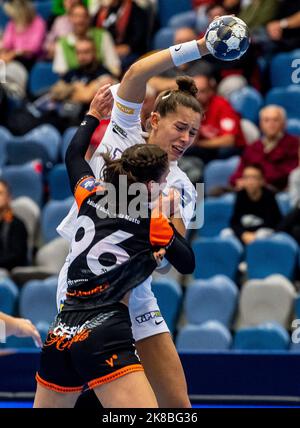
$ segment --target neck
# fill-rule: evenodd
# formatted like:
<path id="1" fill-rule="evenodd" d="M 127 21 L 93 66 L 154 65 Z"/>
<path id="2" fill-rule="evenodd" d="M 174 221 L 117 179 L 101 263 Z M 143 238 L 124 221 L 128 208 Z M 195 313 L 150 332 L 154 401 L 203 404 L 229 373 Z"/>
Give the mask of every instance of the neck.
<path id="1" fill-rule="evenodd" d="M 248 194 L 249 198 L 254 201 L 256 201 L 260 199 L 262 195 L 262 188 L 256 190 L 249 193 Z"/>

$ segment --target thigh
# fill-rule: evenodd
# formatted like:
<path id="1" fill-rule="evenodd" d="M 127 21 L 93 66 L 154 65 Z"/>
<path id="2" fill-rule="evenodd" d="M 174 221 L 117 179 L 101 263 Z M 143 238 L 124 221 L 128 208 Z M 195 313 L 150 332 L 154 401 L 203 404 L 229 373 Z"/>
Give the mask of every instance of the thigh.
<path id="1" fill-rule="evenodd" d="M 60 393 L 46 388 L 39 384 L 37 384 L 37 388 L 35 396 L 33 408 L 73 408 L 80 394 L 79 392 L 69 393 Z"/>
<path id="2" fill-rule="evenodd" d="M 187 386 L 184 373 L 181 362 L 170 334 L 168 333 L 161 333 L 136 342 L 136 347 L 146 374 L 156 396 L 159 406 L 165 408 L 187 408 L 191 407 L 190 402 L 188 397 Z"/>
<path id="3" fill-rule="evenodd" d="M 156 398 L 152 389 L 143 371 L 139 372 L 134 372 L 113 381 L 100 386 L 94 389 L 97 397 L 104 408 L 156 408 L 158 407 Z"/>

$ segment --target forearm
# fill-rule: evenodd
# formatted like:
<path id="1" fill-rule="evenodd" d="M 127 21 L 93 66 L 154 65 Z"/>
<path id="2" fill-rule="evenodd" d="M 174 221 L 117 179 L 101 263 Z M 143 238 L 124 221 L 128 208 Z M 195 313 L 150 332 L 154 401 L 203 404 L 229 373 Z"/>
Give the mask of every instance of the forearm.
<path id="1" fill-rule="evenodd" d="M 17 323 L 14 317 L 11 316 L 3 313 L 4 312 L 0 312 L 0 321 L 4 322 L 5 324 L 5 333 L 6 337 L 10 336 L 15 334 L 17 329 Z"/>
<path id="2" fill-rule="evenodd" d="M 124 76 L 119 89 L 118 92 L 119 97 L 130 102 L 139 103 L 143 102 L 145 95 L 147 81 L 151 78 L 175 66 L 169 49 L 166 49 L 153 54 L 138 61 L 131 66 Z M 205 40 L 203 39 L 197 41 L 199 56 L 205 56 L 208 52 L 205 44 Z"/>
<path id="3" fill-rule="evenodd" d="M 87 115 L 82 123 L 79 127 L 76 133 L 71 141 L 67 150 L 65 159 L 67 170 L 69 177 L 72 191 L 74 191 L 76 185 L 79 180 L 83 177 L 87 175 L 94 175 L 89 165 L 85 159 L 85 155 L 89 145 L 92 136 L 95 130 L 99 124 L 99 120 L 95 116 Z"/>
<path id="4" fill-rule="evenodd" d="M 174 237 L 172 242 L 166 249 L 166 259 L 182 274 L 190 274 L 194 272 L 195 266 L 195 257 L 193 251 L 187 242 L 173 226 L 174 233 Z"/>
<path id="5" fill-rule="evenodd" d="M 285 21 L 287 26 L 285 27 L 288 29 L 292 29 L 299 28 L 300 26 L 300 12 L 298 12 L 283 20 Z M 282 19 L 281 21 L 283 21 Z"/>

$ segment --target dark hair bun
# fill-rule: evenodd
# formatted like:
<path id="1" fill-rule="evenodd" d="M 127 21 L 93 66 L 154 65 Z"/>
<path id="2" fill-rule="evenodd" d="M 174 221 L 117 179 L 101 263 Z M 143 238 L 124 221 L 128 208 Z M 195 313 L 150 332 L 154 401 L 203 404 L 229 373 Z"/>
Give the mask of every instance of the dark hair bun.
<path id="1" fill-rule="evenodd" d="M 179 91 L 186 92 L 195 97 L 196 97 L 198 90 L 194 81 L 191 77 L 187 76 L 181 76 L 176 79 L 177 86 L 178 84 L 178 89 Z"/>

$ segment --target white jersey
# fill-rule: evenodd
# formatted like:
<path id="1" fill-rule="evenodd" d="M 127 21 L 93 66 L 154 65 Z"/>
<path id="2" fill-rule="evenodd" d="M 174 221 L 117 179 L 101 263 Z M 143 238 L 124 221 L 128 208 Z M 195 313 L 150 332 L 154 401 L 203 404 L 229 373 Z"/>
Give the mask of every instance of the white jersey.
<path id="1" fill-rule="evenodd" d="M 100 177 L 103 161 L 100 153 L 110 150 L 113 157 L 118 158 L 126 148 L 136 144 L 146 143 L 145 134 L 142 130 L 140 116 L 142 104 L 131 103 L 121 99 L 117 94 L 119 84 L 110 87 L 114 98 L 114 104 L 111 116 L 111 120 L 101 143 L 95 152 L 90 162 L 90 165 L 96 177 Z M 133 335 L 136 340 L 140 340 L 149 336 L 163 332 L 168 331 L 166 324 L 160 314 L 156 300 L 151 290 L 151 276 L 146 281 L 131 291 L 129 303 L 129 310 L 132 323 Z M 196 192 L 194 187 L 184 172 L 178 167 L 177 162 L 170 162 L 170 172 L 167 177 L 167 184 L 163 192 L 167 195 L 170 188 L 175 188 L 181 191 L 182 197 L 182 202 L 180 206 L 180 213 L 186 229 L 193 216 L 196 199 Z M 77 205 L 74 203 L 68 214 L 58 227 L 57 232 L 64 238 L 71 242 L 74 232 L 78 212 Z M 65 298 L 66 288 L 66 277 L 68 265 L 68 256 L 66 262 L 59 276 L 57 295 L 57 303 L 58 309 Z M 162 319 L 158 323 L 156 318 Z M 152 330 L 150 326 L 152 322 Z"/>

